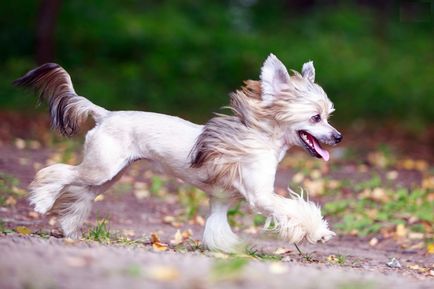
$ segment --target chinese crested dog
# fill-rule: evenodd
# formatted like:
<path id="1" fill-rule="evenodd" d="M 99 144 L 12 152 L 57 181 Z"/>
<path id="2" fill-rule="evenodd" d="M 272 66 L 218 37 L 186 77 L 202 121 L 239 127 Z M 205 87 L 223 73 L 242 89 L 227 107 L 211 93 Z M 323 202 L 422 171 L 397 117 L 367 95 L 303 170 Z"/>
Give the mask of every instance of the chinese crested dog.
<path id="1" fill-rule="evenodd" d="M 305 239 L 312 243 L 325 242 L 336 234 L 329 229 L 317 205 L 294 193 L 284 197 L 274 193 L 274 183 L 277 166 L 291 146 L 301 146 L 312 156 L 329 161 L 329 154 L 320 143 L 333 145 L 341 141 L 342 135 L 326 121 L 334 110 L 333 105 L 321 87 L 315 83 L 315 70 L 312 62 L 304 63 L 301 74 L 295 71 L 290 75 L 284 65 L 272 53 L 262 66 L 259 81 L 246 81 L 245 86 L 230 95 L 231 115 L 218 114 L 202 126 L 177 117 L 149 112 L 127 111 L 110 111 L 92 103 L 75 92 L 69 75 L 60 65 L 48 63 L 32 70 L 13 83 L 36 90 L 40 98 L 48 102 L 52 127 L 67 137 L 77 132 L 80 126 L 90 115 L 96 124 L 86 135 L 82 162 L 78 165 L 54 164 L 39 171 L 30 186 L 30 202 L 39 213 L 54 212 L 58 214 L 61 227 L 66 237 L 80 238 L 80 228 L 90 212 L 95 196 L 107 190 L 119 177 L 127 166 L 136 160 L 145 159 L 161 167 L 163 171 L 197 187 L 206 192 L 210 199 L 210 213 L 206 221 L 203 238 L 204 245 L 209 249 L 230 252 L 239 251 L 243 244 L 230 228 L 227 218 L 227 211 L 236 199 L 243 197 L 254 210 L 269 217 L 268 225 L 271 221 L 282 238 L 295 244 Z"/>

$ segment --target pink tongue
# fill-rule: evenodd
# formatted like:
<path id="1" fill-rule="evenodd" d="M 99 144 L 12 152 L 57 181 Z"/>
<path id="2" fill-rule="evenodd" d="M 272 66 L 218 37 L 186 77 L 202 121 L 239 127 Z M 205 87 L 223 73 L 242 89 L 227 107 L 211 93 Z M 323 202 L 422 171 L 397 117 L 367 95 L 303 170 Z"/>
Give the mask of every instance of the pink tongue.
<path id="1" fill-rule="evenodd" d="M 329 152 L 321 148 L 317 141 L 315 140 L 317 139 L 313 139 L 312 141 L 314 145 L 314 147 L 317 153 L 321 155 L 322 158 L 326 161 L 330 160 L 329 159 Z"/>

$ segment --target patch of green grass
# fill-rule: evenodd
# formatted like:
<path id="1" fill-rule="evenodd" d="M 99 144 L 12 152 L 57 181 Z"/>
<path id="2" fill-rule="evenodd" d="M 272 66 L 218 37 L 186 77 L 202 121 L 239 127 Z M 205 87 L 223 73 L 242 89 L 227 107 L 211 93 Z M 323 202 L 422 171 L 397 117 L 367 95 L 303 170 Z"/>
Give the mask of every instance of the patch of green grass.
<path id="1" fill-rule="evenodd" d="M 346 256 L 338 254 L 337 256 L 336 254 L 336 263 L 340 265 L 345 265 L 346 261 Z"/>
<path id="2" fill-rule="evenodd" d="M 253 222 L 255 226 L 260 227 L 264 226 L 265 223 L 267 218 L 263 215 L 256 214 L 253 219 Z"/>
<path id="3" fill-rule="evenodd" d="M 86 233 L 85 239 L 99 242 L 104 243 L 110 243 L 111 239 L 111 234 L 109 228 L 108 220 L 104 219 L 100 219 L 99 221 L 98 219 L 96 226 L 90 229 L 87 234 Z"/>
<path id="4" fill-rule="evenodd" d="M 206 194 L 202 191 L 194 187 L 190 186 L 181 187 L 178 193 L 178 197 L 181 204 L 184 209 L 184 216 L 189 220 L 193 218 L 198 215 L 199 209 L 201 205 L 206 199 Z"/>
<path id="5" fill-rule="evenodd" d="M 245 215 L 241 209 L 241 202 L 238 202 L 235 206 L 229 209 L 227 213 L 228 219 L 229 224 L 232 226 L 238 226 L 240 222 L 236 219 Z"/>
<path id="6" fill-rule="evenodd" d="M 240 277 L 242 273 L 249 261 L 248 259 L 239 257 L 228 258 L 230 259 L 220 260 L 216 260 L 213 265 L 211 271 L 212 276 L 216 279 L 219 280 L 235 279 Z"/>
<path id="7" fill-rule="evenodd" d="M 415 232 L 426 233 L 426 228 L 421 222 L 434 223 L 434 201 L 429 199 L 429 191 L 425 189 L 416 189 L 412 190 L 401 188 L 396 190 L 388 189 L 381 189 L 377 196 L 372 189 L 369 194 L 359 194 L 358 199 L 341 199 L 327 203 L 324 207 L 324 211 L 325 215 L 336 216 L 341 220 L 335 225 L 342 233 L 355 233 L 360 236 L 365 236 L 370 234 L 377 233 L 385 226 L 390 226 L 390 224 L 407 224 L 409 219 L 413 219 L 413 224 L 408 226 L 411 231 Z M 376 177 L 368 183 L 364 183 L 363 188 L 367 188 L 379 181 Z"/>
<path id="8" fill-rule="evenodd" d="M 74 162 L 75 161 L 76 153 L 81 147 L 82 145 L 82 141 L 78 139 L 69 139 L 65 140 L 61 140 L 60 147 L 61 147 L 60 158 L 60 162 L 62 163 L 66 163 L 70 164 Z"/>
<path id="9" fill-rule="evenodd" d="M 372 189 L 378 187 L 380 187 L 382 183 L 380 176 L 378 174 L 374 174 L 370 179 L 359 183 L 355 184 L 354 188 L 357 192 L 358 191 L 365 189 Z"/>
<path id="10" fill-rule="evenodd" d="M 133 186 L 131 182 L 120 182 L 116 184 L 115 184 L 112 189 L 112 192 L 117 195 L 122 195 L 126 193 L 130 192 L 133 190 Z"/>
<path id="11" fill-rule="evenodd" d="M 160 176 L 156 175 L 155 175 L 151 177 L 151 182 L 150 191 L 152 195 L 156 196 L 160 196 L 160 192 L 165 185 L 165 180 L 163 180 Z"/>
<path id="12" fill-rule="evenodd" d="M 38 232 L 34 232 L 34 234 L 42 238 L 43 239 L 48 239 L 50 237 L 50 233 L 46 231 L 36 231 Z"/>
<path id="13" fill-rule="evenodd" d="M 246 252 L 247 254 L 248 255 L 262 261 L 280 261 L 283 257 L 284 256 L 274 254 L 270 254 L 263 252 L 261 252 L 253 248 L 247 248 Z"/>
<path id="14" fill-rule="evenodd" d="M 0 233 L 3 234 L 9 234 L 15 232 L 12 230 L 7 228 L 3 220 L 0 219 Z"/>
<path id="15" fill-rule="evenodd" d="M 317 258 L 315 258 L 315 256 L 310 253 L 302 253 L 301 255 L 304 261 L 308 262 L 309 263 L 315 263 L 319 262 Z"/>
<path id="16" fill-rule="evenodd" d="M 25 192 L 19 189 L 18 187 L 20 183 L 19 179 L 13 176 L 3 172 L 0 172 L 0 206 L 6 205 L 5 204 L 7 199 L 11 196 L 17 197 L 21 197 L 23 196 Z"/>
<path id="17" fill-rule="evenodd" d="M 323 210 L 324 214 L 329 215 L 335 215 L 343 212 L 346 211 L 351 201 L 351 200 L 344 199 L 340 199 L 335 201 L 326 203 L 323 208 Z"/>
<path id="18" fill-rule="evenodd" d="M 136 278 L 140 277 L 142 274 L 142 267 L 138 264 L 133 264 L 131 265 L 130 265 L 122 272 L 131 277 Z"/>
<path id="19" fill-rule="evenodd" d="M 140 239 L 131 239 L 125 236 L 120 235 L 122 236 L 117 236 L 113 241 L 117 244 L 125 246 L 135 246 L 141 244 L 143 244 L 144 241 Z M 112 236 L 111 236 L 109 237 L 114 237 Z"/>
<path id="20" fill-rule="evenodd" d="M 374 283 L 370 281 L 365 281 L 353 280 L 351 281 L 346 281 L 339 284 L 338 284 L 336 288 L 339 289 L 367 289 L 377 287 Z"/>

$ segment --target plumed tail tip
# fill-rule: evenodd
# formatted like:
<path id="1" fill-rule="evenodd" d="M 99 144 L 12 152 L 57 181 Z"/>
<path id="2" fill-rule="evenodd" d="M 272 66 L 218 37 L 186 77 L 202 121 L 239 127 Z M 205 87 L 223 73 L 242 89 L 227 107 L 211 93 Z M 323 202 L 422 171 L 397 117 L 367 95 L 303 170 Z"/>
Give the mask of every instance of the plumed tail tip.
<path id="1" fill-rule="evenodd" d="M 52 71 L 58 68 L 61 68 L 61 66 L 55 63 L 46 63 L 28 72 L 23 76 L 13 81 L 12 84 L 15 86 L 22 87 L 26 87 L 26 88 L 30 87 L 36 82 L 43 76 Z"/>

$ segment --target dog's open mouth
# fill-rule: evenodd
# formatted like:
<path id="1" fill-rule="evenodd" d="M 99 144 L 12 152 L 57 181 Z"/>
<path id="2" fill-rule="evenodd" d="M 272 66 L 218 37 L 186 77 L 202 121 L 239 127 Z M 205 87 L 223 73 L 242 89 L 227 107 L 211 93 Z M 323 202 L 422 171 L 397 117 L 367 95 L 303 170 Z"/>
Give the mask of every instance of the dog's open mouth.
<path id="1" fill-rule="evenodd" d="M 330 160 L 329 159 L 329 152 L 323 149 L 320 144 L 318 140 L 313 136 L 307 132 L 302 130 L 298 131 L 299 136 L 307 151 L 313 156 L 318 158 L 322 158 L 326 161 Z"/>

